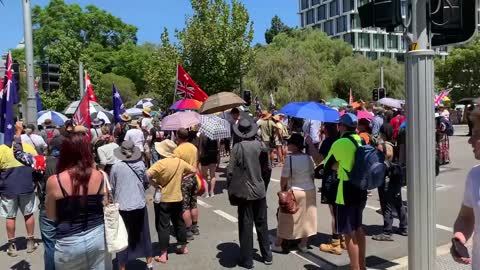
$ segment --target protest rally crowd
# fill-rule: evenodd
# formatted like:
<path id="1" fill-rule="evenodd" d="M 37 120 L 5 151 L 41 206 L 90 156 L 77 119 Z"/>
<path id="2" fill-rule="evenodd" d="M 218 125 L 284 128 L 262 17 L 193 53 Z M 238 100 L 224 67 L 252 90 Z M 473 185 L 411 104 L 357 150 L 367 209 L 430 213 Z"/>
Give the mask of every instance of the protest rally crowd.
<path id="1" fill-rule="evenodd" d="M 393 241 L 398 236 L 408 236 L 407 210 L 400 191 L 406 184 L 406 118 L 403 103 L 393 100 L 388 103 L 367 104 L 361 100 L 340 105 L 328 104 L 323 100 L 316 102 L 293 102 L 280 109 L 261 110 L 260 104 L 255 100 L 255 115 L 248 112 L 241 98 L 232 93 L 224 92 L 208 97 L 198 89 L 178 101 L 186 103 L 187 97 L 201 102 L 201 107 L 170 108 L 169 113 L 157 113 L 154 118 L 151 106 L 145 106 L 140 117 L 135 118 L 126 113 L 115 86 L 113 90 L 114 109 L 111 123 L 99 118 L 91 119 L 88 111 L 94 89 L 88 89 L 73 117 L 60 125 L 47 118 L 39 125 L 15 123 L 11 139 L 5 133 L 4 144 L 0 145 L 0 169 L 2 173 L 0 215 L 6 219 L 9 256 L 18 256 L 15 231 L 18 209 L 24 216 L 27 232 L 27 253 L 33 253 L 39 245 L 34 240 L 35 222 L 39 223 L 44 250 L 44 269 L 112 269 L 112 254 L 117 260 L 119 269 L 126 269 L 127 262 L 145 257 L 147 269 L 153 269 L 155 263 L 168 264 L 170 233 L 176 237 L 176 254 L 183 255 L 189 254 L 188 243 L 200 234 L 200 220 L 196 197 L 213 197 L 222 191 L 215 188 L 217 170 L 222 159 L 229 163 L 226 170 L 228 203 L 238 207 L 238 227 L 240 250 L 238 266 L 253 269 L 253 236 L 255 227 L 263 262 L 269 266 L 273 261 L 272 253 L 287 254 L 293 240 L 299 252 L 307 252 L 309 239 L 317 234 L 317 207 L 329 207 L 331 216 L 321 219 L 331 223 L 331 240 L 318 246 L 321 251 L 339 255 L 346 251 L 349 257 L 351 269 L 365 269 L 366 237 L 362 227 L 363 211 L 372 192 L 378 192 L 384 224 L 382 233 L 372 237 L 378 241 Z M 449 163 L 449 136 L 453 135 L 453 127 L 449 121 L 448 110 L 438 105 L 436 116 L 436 154 L 437 166 Z M 277 208 L 277 239 L 271 243 L 268 234 L 266 195 L 274 166 L 281 168 L 280 188 L 278 192 L 278 204 L 267 206 Z M 473 208 L 478 212 L 478 195 L 466 192 L 465 202 L 455 228 L 455 237 L 464 244 L 472 233 Z M 470 116 L 473 123 L 472 143 L 477 155 L 480 113 L 473 111 Z M 154 217 L 148 216 L 146 195 L 153 192 Z M 157 236 L 150 235 L 149 219 L 154 219 Z M 152 240 L 158 236 L 159 251 L 152 249 Z M 393 228 L 394 215 L 400 220 L 398 229 Z M 455 259 L 466 264 L 472 262 L 461 256 Z M 321 187 L 317 191 L 315 182 L 321 180 Z M 469 184 L 478 187 L 478 183 L 470 179 Z M 38 221 L 32 215 L 39 210 Z M 318 191 L 321 195 L 320 203 L 316 199 Z"/>

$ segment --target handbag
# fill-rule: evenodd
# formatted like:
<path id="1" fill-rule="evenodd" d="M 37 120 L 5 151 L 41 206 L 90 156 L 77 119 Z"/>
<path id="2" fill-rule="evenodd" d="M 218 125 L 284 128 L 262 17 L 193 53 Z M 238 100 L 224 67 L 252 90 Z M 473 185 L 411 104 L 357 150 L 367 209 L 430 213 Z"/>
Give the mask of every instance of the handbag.
<path id="1" fill-rule="evenodd" d="M 103 209 L 104 215 L 104 220 L 105 234 L 107 249 L 109 253 L 114 253 L 119 252 L 125 250 L 128 246 L 128 234 L 123 220 L 119 212 L 119 204 L 113 202 L 113 199 L 111 191 L 111 187 L 106 173 L 102 171 L 104 182 L 103 190 L 104 192 L 104 205 Z"/>
<path id="2" fill-rule="evenodd" d="M 297 202 L 292 188 L 290 187 L 288 190 L 283 191 L 283 190 L 278 192 L 277 195 L 278 195 L 280 211 L 283 213 L 288 214 L 295 214 L 299 209 L 298 203 Z M 292 158 L 290 155 L 290 161 L 289 159 L 290 167 L 290 186 L 292 186 L 292 180 L 293 176 L 292 169 Z"/>

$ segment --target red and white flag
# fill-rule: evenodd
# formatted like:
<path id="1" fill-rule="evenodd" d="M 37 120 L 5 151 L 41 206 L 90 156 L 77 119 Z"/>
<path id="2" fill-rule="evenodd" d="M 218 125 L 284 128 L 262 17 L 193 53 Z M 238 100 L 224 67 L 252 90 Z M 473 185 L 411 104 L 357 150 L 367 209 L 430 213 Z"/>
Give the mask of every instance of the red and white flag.
<path id="1" fill-rule="evenodd" d="M 85 72 L 85 86 L 88 97 L 90 101 L 98 102 L 93 89 L 93 84 L 92 86 L 91 81 L 89 76 L 86 70 Z"/>
<path id="2" fill-rule="evenodd" d="M 90 131 L 91 125 L 90 108 L 89 97 L 87 93 L 86 93 L 81 100 L 73 116 L 73 119 L 76 125 L 82 125 L 87 129 L 87 133 L 86 134 L 89 141 L 91 141 L 91 136 Z"/>
<path id="3" fill-rule="evenodd" d="M 175 87 L 177 95 L 181 95 L 187 98 L 191 98 L 203 102 L 208 98 L 208 95 L 197 85 L 186 71 L 179 65 L 177 67 L 177 78 Z"/>
<path id="4" fill-rule="evenodd" d="M 437 106 L 441 105 L 442 102 L 444 98 L 448 96 L 449 94 L 453 89 L 454 88 L 449 88 L 444 90 L 438 94 L 435 95 L 434 100 L 434 105 Z"/>
<path id="5" fill-rule="evenodd" d="M 349 94 L 349 105 L 352 105 L 354 101 L 353 98 L 352 90 L 350 87 Z"/>

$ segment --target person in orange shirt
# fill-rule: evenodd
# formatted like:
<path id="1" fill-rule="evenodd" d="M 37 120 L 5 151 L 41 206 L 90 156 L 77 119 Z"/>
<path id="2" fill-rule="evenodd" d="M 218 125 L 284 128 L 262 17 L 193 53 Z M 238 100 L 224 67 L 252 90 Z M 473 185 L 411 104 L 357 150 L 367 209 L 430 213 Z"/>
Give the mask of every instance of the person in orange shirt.
<path id="1" fill-rule="evenodd" d="M 372 131 L 371 124 L 370 120 L 366 118 L 363 118 L 358 121 L 358 129 L 357 127 L 358 134 L 365 142 L 365 144 L 370 144 L 371 142 L 371 135 Z"/>

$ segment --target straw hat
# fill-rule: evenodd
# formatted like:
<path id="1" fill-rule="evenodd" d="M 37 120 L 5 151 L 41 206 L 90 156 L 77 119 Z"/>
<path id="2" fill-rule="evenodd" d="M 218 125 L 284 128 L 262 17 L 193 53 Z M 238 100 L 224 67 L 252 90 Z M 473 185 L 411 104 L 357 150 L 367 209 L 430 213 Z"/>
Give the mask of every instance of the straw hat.
<path id="1" fill-rule="evenodd" d="M 143 114 L 149 117 L 151 117 L 151 108 L 149 107 L 147 107 L 143 109 Z"/>
<path id="2" fill-rule="evenodd" d="M 132 119 L 127 112 L 124 112 L 124 113 L 120 115 L 121 120 L 125 122 L 128 122 L 132 120 Z"/>
<path id="3" fill-rule="evenodd" d="M 177 146 L 172 140 L 166 139 L 161 142 L 159 142 L 155 143 L 155 149 L 159 155 L 163 156 L 164 157 L 171 157 L 173 156 L 173 152 Z"/>
<path id="4" fill-rule="evenodd" d="M 128 125 L 132 127 L 138 128 L 140 126 L 138 122 L 138 120 L 132 120 Z"/>

